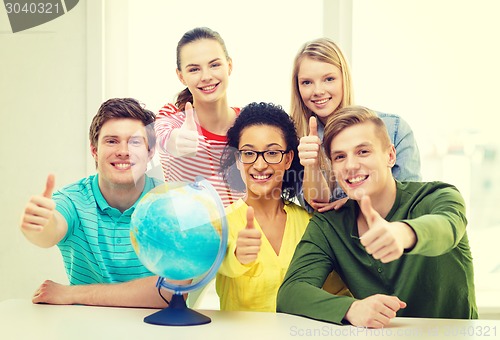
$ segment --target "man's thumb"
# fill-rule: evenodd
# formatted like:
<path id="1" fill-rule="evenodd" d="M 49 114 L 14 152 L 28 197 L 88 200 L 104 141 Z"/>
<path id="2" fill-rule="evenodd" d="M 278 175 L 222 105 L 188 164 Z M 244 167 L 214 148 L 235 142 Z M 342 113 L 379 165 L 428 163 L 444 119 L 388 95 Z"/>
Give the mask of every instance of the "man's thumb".
<path id="1" fill-rule="evenodd" d="M 47 178 L 46 185 L 45 189 L 42 195 L 47 198 L 52 198 L 52 194 L 54 189 L 55 183 L 55 177 L 53 174 L 49 174 Z"/>
<path id="2" fill-rule="evenodd" d="M 373 225 L 376 220 L 380 215 L 375 210 L 372 206 L 370 197 L 366 195 L 364 195 L 361 199 L 360 203 L 360 207 L 363 214 L 365 218 L 369 228 Z"/>
<path id="3" fill-rule="evenodd" d="M 246 229 L 254 229 L 254 211 L 253 207 L 248 206 L 247 213 L 246 215 L 247 219 Z"/>
<path id="4" fill-rule="evenodd" d="M 311 116 L 309 120 L 309 136 L 318 136 L 317 125 L 317 121 L 316 117 L 312 116 Z"/>

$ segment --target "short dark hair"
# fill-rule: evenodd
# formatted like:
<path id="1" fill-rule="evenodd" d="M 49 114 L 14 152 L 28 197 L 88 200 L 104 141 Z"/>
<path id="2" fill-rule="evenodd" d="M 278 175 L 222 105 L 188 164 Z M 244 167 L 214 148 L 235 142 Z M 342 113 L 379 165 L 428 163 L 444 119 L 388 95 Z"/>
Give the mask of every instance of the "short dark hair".
<path id="1" fill-rule="evenodd" d="M 379 138 L 384 146 L 389 146 L 391 143 L 385 123 L 378 116 L 374 111 L 362 106 L 348 106 L 339 110 L 329 118 L 325 126 L 323 143 L 326 155 L 331 160 L 331 144 L 334 138 L 345 129 L 352 126 L 366 122 L 370 122 L 374 124 L 376 134 Z"/>
<path id="2" fill-rule="evenodd" d="M 282 188 L 282 197 L 287 200 L 293 199 L 299 191 L 302 182 L 303 168 L 299 161 L 297 148 L 299 141 L 294 123 L 290 116 L 285 112 L 281 106 L 270 103 L 258 102 L 252 102 L 242 109 L 234 124 L 227 132 L 227 143 L 223 151 L 221 158 L 221 172 L 224 179 L 233 189 L 240 191 L 245 191 L 245 185 L 235 164 L 236 160 L 235 153 L 238 149 L 241 135 L 243 130 L 248 127 L 258 125 L 265 125 L 278 128 L 282 133 L 287 146 L 287 151 L 293 151 L 294 155 L 291 166 L 284 174 Z"/>
<path id="3" fill-rule="evenodd" d="M 104 102 L 99 108 L 97 113 L 94 117 L 90 126 L 89 135 L 90 142 L 92 146 L 97 148 L 99 135 L 102 127 L 108 120 L 115 119 L 126 118 L 138 120 L 142 122 L 146 129 L 148 141 L 148 150 L 151 150 L 156 145 L 156 137 L 154 127 L 155 114 L 151 111 L 144 108 L 144 106 L 135 99 L 131 98 L 113 98 Z"/>

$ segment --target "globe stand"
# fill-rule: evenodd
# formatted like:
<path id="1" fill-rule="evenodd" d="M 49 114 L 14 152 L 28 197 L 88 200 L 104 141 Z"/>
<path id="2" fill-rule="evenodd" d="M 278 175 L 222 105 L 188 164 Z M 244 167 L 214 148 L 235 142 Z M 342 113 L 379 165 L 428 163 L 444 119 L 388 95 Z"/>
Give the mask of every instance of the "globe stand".
<path id="1" fill-rule="evenodd" d="M 185 300 L 182 294 L 173 294 L 169 306 L 144 318 L 144 322 L 157 325 L 178 326 L 189 326 L 205 324 L 212 322 L 210 318 L 187 307 Z"/>
<path id="2" fill-rule="evenodd" d="M 160 289 L 164 288 L 174 293 L 168 307 L 152 314 L 144 318 L 144 322 L 149 324 L 173 326 L 186 326 L 207 324 L 211 322 L 210 318 L 187 307 L 186 303 L 182 294 L 202 288 L 214 278 L 225 256 L 228 239 L 228 229 L 224 206 L 217 192 L 209 182 L 201 176 L 196 176 L 194 183 L 176 182 L 166 183 L 155 188 L 145 195 L 137 205 L 131 217 L 131 229 L 130 234 L 131 242 L 138 257 L 145 267 L 158 276 L 157 287 L 160 294 Z M 197 266 L 200 255 L 196 255 L 193 259 L 185 258 L 185 253 L 189 246 L 194 232 L 196 242 L 201 240 L 210 251 L 202 254 L 204 259 L 213 258 L 210 268 L 206 269 L 208 263 L 201 268 Z M 182 273 L 178 272 L 180 268 L 169 266 L 171 258 L 164 258 L 163 250 L 167 246 L 172 251 L 177 251 L 183 255 L 182 259 L 192 267 L 190 273 L 183 272 L 190 267 L 181 267 Z M 189 279 L 193 282 L 186 285 L 178 285 L 168 282 L 169 279 L 175 281 L 180 281 Z M 158 234 L 158 230 L 149 231 L 153 224 L 161 227 L 163 234 Z M 150 259 L 151 252 L 160 253 L 160 258 Z M 172 236 L 172 232 L 177 236 L 189 241 L 178 242 L 176 238 Z M 219 241 L 217 253 L 214 255 L 215 240 Z M 152 220 L 147 218 L 153 215 L 160 215 L 159 219 Z M 193 215 L 193 210 L 200 209 L 200 213 L 195 213 L 196 219 L 192 219 Z M 202 230 L 192 232 L 197 228 Z"/>

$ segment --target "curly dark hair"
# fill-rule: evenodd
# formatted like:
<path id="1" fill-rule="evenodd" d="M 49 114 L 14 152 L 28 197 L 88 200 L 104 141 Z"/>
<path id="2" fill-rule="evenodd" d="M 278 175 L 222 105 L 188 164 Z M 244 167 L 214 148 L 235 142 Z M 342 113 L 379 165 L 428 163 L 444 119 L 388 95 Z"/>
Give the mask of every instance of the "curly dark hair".
<path id="1" fill-rule="evenodd" d="M 294 151 L 294 156 L 291 166 L 284 174 L 282 188 L 282 198 L 289 201 L 293 199 L 299 191 L 302 182 L 303 168 L 298 157 L 298 152 L 297 148 L 299 143 L 297 132 L 293 121 L 289 115 L 285 112 L 281 106 L 271 103 L 259 102 L 261 103 L 252 102 L 242 109 L 234 124 L 227 132 L 227 143 L 222 153 L 220 171 L 225 181 L 234 189 L 243 192 L 246 188 L 239 171 L 235 165 L 237 157 L 235 153 L 238 148 L 242 131 L 248 127 L 258 125 L 265 125 L 275 127 L 281 130 L 287 146 L 287 151 Z"/>

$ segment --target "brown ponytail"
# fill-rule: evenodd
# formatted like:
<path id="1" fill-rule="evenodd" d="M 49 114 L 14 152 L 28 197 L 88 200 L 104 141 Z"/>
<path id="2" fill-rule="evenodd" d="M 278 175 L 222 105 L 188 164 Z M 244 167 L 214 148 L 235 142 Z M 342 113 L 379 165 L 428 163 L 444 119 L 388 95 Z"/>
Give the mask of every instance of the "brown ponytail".
<path id="1" fill-rule="evenodd" d="M 180 92 L 177 96 L 177 98 L 175 104 L 179 110 L 180 111 L 184 111 L 185 106 L 187 102 L 193 103 L 193 96 L 192 94 L 187 87 L 185 89 Z"/>

